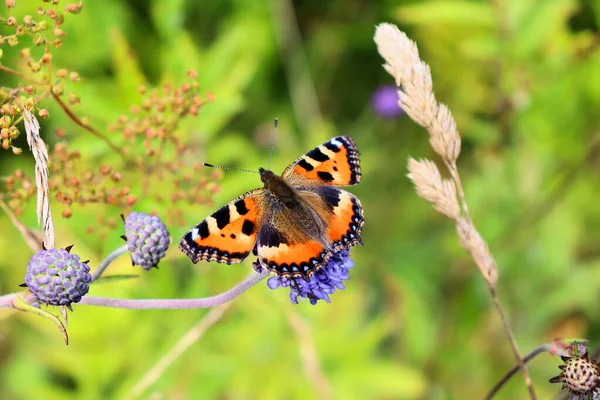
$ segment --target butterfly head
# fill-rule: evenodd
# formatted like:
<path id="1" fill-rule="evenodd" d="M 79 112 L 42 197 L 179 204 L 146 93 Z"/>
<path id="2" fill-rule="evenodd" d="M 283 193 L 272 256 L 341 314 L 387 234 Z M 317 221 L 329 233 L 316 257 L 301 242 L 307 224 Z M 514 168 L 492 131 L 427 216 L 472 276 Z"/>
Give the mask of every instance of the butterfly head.
<path id="1" fill-rule="evenodd" d="M 263 182 L 266 186 L 268 182 L 273 180 L 274 178 L 275 180 L 275 174 L 270 170 L 260 167 L 259 170 L 260 178 L 262 182 Z"/>
<path id="2" fill-rule="evenodd" d="M 296 198 L 294 189 L 285 181 L 285 179 L 275 174 L 270 170 L 262 168 L 259 168 L 260 176 L 265 188 L 270 194 L 279 198 L 283 202 L 287 204 L 292 204 Z"/>

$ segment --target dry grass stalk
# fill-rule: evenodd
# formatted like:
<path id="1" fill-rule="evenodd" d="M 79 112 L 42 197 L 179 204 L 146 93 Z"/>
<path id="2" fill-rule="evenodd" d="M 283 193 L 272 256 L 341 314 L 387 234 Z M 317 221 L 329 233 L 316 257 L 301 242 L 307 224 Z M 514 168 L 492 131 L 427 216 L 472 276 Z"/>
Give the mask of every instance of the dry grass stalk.
<path id="1" fill-rule="evenodd" d="M 17 217 L 6 203 L 0 198 L 0 206 L 6 213 L 13 224 L 21 234 L 23 238 L 29 247 L 35 252 L 42 250 L 41 244 L 43 240 L 42 233 L 29 228 L 24 225 Z"/>
<path id="2" fill-rule="evenodd" d="M 410 157 L 408 166 L 409 172 L 408 176 L 414 183 L 418 195 L 433 204 L 434 208 L 439 212 L 455 221 L 461 245 L 468 251 L 489 286 L 495 306 L 500 316 L 532 399 L 536 398 L 535 392 L 515 339 L 505 317 L 496 293 L 498 274 L 497 265 L 489 250 L 488 246 L 479 233 L 471 220 L 456 162 L 461 150 L 461 139 L 454 119 L 448 107 L 438 102 L 433 91 L 430 67 L 420 59 L 416 44 L 411 40 L 393 24 L 384 23 L 377 26 L 374 39 L 380 54 L 385 60 L 384 68 L 395 79 L 399 95 L 399 106 L 417 123 L 427 129 L 430 143 L 433 149 L 443 160 L 452 178 L 452 182 L 443 180 L 437 167 L 432 161 L 426 160 L 416 161 Z"/>
<path id="3" fill-rule="evenodd" d="M 415 185 L 416 189 L 418 195 L 432 204 L 436 210 L 451 219 L 456 220 L 460 217 L 460 210 L 456 194 L 456 189 L 453 182 L 442 178 L 436 164 L 429 160 L 416 160 L 409 157 L 408 168 L 409 172 L 408 176 Z"/>
<path id="4" fill-rule="evenodd" d="M 177 343 L 167 351 L 137 383 L 133 387 L 125 397 L 128 399 L 135 399 L 140 397 L 153 385 L 154 385 L 170 366 L 175 363 L 178 358 L 194 344 L 199 341 L 207 330 L 221 319 L 223 316 L 234 303 L 228 302 L 215 307 L 209 312 L 197 323 L 181 337 Z"/>
<path id="5" fill-rule="evenodd" d="M 457 224 L 457 232 L 460 240 L 461 246 L 467 250 L 471 255 L 475 263 L 478 267 L 482 275 L 491 289 L 495 289 L 497 284 L 498 277 L 497 270 L 497 266 L 495 260 L 491 254 L 488 246 L 472 223 L 463 218 L 459 218 Z"/>
<path id="6" fill-rule="evenodd" d="M 400 105 L 403 109 L 414 121 L 428 130 L 432 147 L 444 160 L 451 162 L 456 160 L 460 152 L 461 140 L 453 116 L 446 106 L 437 102 L 432 87 L 432 78 L 429 66 L 420 60 L 417 45 L 394 25 L 385 23 L 378 26 L 375 35 L 375 41 L 378 47 L 378 51 L 385 60 L 384 69 L 394 77 L 399 88 Z"/>
<path id="7" fill-rule="evenodd" d="M 52 216 L 50 208 L 49 197 L 48 179 L 49 173 L 48 168 L 49 156 L 44 142 L 40 136 L 40 126 L 35 116 L 29 110 L 25 110 L 24 115 L 24 123 L 27 136 L 27 142 L 35 160 L 35 172 L 37 191 L 37 210 L 38 226 L 41 222 L 44 239 L 44 244 L 45 248 L 50 249 L 54 247 L 54 230 Z"/>

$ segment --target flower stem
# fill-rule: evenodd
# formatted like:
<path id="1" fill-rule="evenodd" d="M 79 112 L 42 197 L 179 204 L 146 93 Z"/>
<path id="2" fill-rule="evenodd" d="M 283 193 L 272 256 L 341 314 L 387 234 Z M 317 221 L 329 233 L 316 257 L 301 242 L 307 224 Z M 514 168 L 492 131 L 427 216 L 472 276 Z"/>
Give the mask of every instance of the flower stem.
<path id="1" fill-rule="evenodd" d="M 198 308 L 210 308 L 230 301 L 237 297 L 265 278 L 269 276 L 268 272 L 255 273 L 229 290 L 218 295 L 204 298 L 186 299 L 123 299 L 107 298 L 87 295 L 77 304 L 81 304 L 115 308 L 138 309 L 175 309 Z M 15 298 L 21 293 L 13 293 L 0 296 L 0 308 L 15 308 L 14 305 Z M 27 301 L 34 300 L 28 298 Z"/>
<path id="2" fill-rule="evenodd" d="M 96 281 L 102 274 L 107 267 L 117 258 L 123 254 L 127 253 L 128 249 L 127 245 L 125 244 L 115 250 L 106 257 L 100 264 L 94 272 L 92 276 L 92 281 Z"/>
<path id="3" fill-rule="evenodd" d="M 512 368 L 497 384 L 493 387 L 485 398 L 485 400 L 491 400 L 498 392 L 510 379 L 513 376 L 519 371 L 520 367 L 521 366 L 517 365 Z M 523 362 L 526 363 L 530 361 L 534 358 L 539 354 L 549 351 L 553 346 L 549 344 L 545 344 L 536 348 L 524 357 L 523 358 Z"/>
<path id="4" fill-rule="evenodd" d="M 495 285 L 486 279 L 491 293 L 494 304 L 501 319 L 515 357 L 523 375 L 525 383 L 528 389 L 530 398 L 532 400 L 536 400 L 537 398 L 531 379 L 520 352 L 515 338 L 506 319 L 495 289 Z M 460 201 L 461 206 L 466 220 L 474 227 L 474 225 L 470 217 L 466 198 L 456 163 L 455 161 L 445 160 L 446 167 L 447 167 L 456 186 Z"/>
<path id="5" fill-rule="evenodd" d="M 186 299 L 122 299 L 108 298 L 86 295 L 78 304 L 117 308 L 138 309 L 174 309 L 197 308 L 207 308 L 216 306 L 230 301 L 249 289 L 263 279 L 270 275 L 267 271 L 262 273 L 254 273 L 249 277 L 231 289 L 218 295 L 204 298 Z"/>
<path id="6" fill-rule="evenodd" d="M 0 71 L 1 71 L 14 75 L 30 82 L 37 85 L 42 85 L 43 83 L 36 80 L 18 71 L 12 69 L 3 65 L 0 65 Z"/>
<path id="7" fill-rule="evenodd" d="M 113 143 L 103 134 L 96 129 L 89 125 L 85 123 L 75 115 L 72 111 L 63 101 L 57 94 L 51 91 L 52 96 L 66 114 L 70 117 L 72 121 L 78 125 L 91 133 L 105 142 L 109 147 L 123 158 L 123 160 L 128 161 L 127 157 L 123 151 Z"/>
<path id="8" fill-rule="evenodd" d="M 494 304 L 500 316 L 505 330 L 513 351 L 514 355 L 517 360 L 519 369 L 521 370 L 524 380 L 529 392 L 529 396 L 531 400 L 536 400 L 537 398 L 533 385 L 526 366 L 524 361 L 521 355 L 515 338 L 509 326 L 498 298 L 496 291 L 492 288 L 490 288 Z"/>

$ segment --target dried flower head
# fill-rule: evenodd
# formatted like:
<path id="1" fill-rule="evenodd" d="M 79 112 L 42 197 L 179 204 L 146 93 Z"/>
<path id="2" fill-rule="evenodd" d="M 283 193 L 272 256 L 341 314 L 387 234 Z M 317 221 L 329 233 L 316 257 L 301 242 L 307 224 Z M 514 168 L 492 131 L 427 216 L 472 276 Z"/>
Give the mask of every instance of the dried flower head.
<path id="1" fill-rule="evenodd" d="M 418 195 L 432 204 L 436 210 L 451 219 L 456 220 L 460 217 L 460 210 L 456 194 L 456 189 L 453 182 L 442 178 L 439 170 L 433 161 L 426 160 L 416 160 L 409 157 L 408 168 L 409 172 L 408 176 L 415 185 L 416 189 Z"/>
<path id="2" fill-rule="evenodd" d="M 498 271 L 496 262 L 491 253 L 488 246 L 471 222 L 463 218 L 459 218 L 457 222 L 457 231 L 460 241 L 461 246 L 469 252 L 484 278 L 488 283 L 491 288 L 495 288 L 498 280 Z"/>
<path id="3" fill-rule="evenodd" d="M 550 383 L 563 383 L 563 387 L 573 393 L 590 397 L 600 389 L 600 365 L 593 361 L 589 360 L 587 352 L 583 355 L 579 355 L 571 357 L 561 357 L 565 364 L 559 366 L 561 373 L 557 376 L 550 379 Z"/>
<path id="4" fill-rule="evenodd" d="M 454 162 L 459 156 L 461 145 L 461 139 L 452 115 L 446 106 L 437 102 L 432 87 L 432 78 L 429 66 L 420 59 L 416 44 L 411 40 L 393 24 L 384 23 L 377 27 L 374 39 L 378 47 L 379 54 L 386 60 L 384 67 L 389 74 L 393 76 L 400 91 L 399 105 L 414 121 L 428 130 L 430 137 L 430 143 L 435 152 L 447 161 Z"/>

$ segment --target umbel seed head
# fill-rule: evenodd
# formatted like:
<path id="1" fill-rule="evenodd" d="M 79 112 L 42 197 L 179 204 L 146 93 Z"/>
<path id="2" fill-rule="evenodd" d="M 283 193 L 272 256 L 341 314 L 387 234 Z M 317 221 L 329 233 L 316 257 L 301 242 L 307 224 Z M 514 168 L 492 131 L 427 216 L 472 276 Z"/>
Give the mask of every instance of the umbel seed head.
<path id="1" fill-rule="evenodd" d="M 158 216 L 153 216 L 143 213 L 131 212 L 125 220 L 125 229 L 126 233 L 124 238 L 127 242 L 133 265 L 140 265 L 143 269 L 148 270 L 157 266 L 160 261 L 165 255 L 170 243 L 170 235 L 165 225 Z"/>
<path id="2" fill-rule="evenodd" d="M 579 394 L 590 394 L 600 388 L 600 365 L 597 363 L 588 359 L 587 353 L 582 356 L 566 357 L 561 357 L 565 363 L 559 367 L 562 371 L 560 375 L 550 379 L 551 383 L 563 382 L 563 388 L 568 388 L 571 392 Z"/>
<path id="3" fill-rule="evenodd" d="M 28 264 L 25 279 L 25 284 L 40 303 L 57 306 L 68 306 L 72 303 L 77 303 L 88 291 L 92 278 L 87 261 L 81 263 L 79 255 L 69 253 L 72 246 L 66 248 L 52 249 L 39 251 L 32 256 Z"/>

